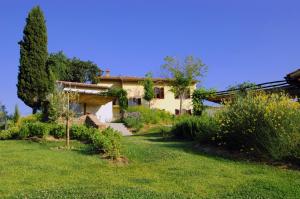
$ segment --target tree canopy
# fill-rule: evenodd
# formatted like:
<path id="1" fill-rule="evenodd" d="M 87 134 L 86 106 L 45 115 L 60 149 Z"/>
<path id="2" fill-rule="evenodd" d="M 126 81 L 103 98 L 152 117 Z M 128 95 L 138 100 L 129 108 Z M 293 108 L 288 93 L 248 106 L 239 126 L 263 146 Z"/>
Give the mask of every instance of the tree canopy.
<path id="1" fill-rule="evenodd" d="M 154 84 L 152 79 L 152 75 L 151 73 L 147 73 L 146 76 L 145 80 L 143 81 L 144 93 L 144 94 L 143 98 L 147 101 L 149 102 L 149 106 L 150 108 L 150 103 L 151 101 L 154 97 Z"/>
<path id="2" fill-rule="evenodd" d="M 171 84 L 171 91 L 177 96 L 179 96 L 180 102 L 180 111 L 179 109 L 180 115 L 182 112 L 182 106 L 184 98 L 189 91 L 190 87 L 193 83 L 193 81 L 200 82 L 199 78 L 203 76 L 206 71 L 207 67 L 199 58 L 195 58 L 192 56 L 188 56 L 182 61 L 173 57 L 168 56 L 164 58 L 165 64 L 163 64 L 162 68 L 166 74 L 164 75 L 172 79 Z"/>
<path id="3" fill-rule="evenodd" d="M 47 95 L 53 88 L 53 81 L 51 77 L 50 72 L 46 66 L 46 62 L 48 57 L 47 44 L 47 30 L 43 13 L 39 6 L 38 6 L 31 9 L 26 20 L 26 24 L 23 33 L 23 39 L 19 42 L 20 48 L 20 61 L 18 79 L 17 87 L 18 91 L 17 93 L 19 98 L 27 105 L 32 108 L 34 113 L 41 107 L 41 102 L 45 99 Z"/>
<path id="4" fill-rule="evenodd" d="M 79 82 L 85 83 L 86 82 L 97 83 L 97 76 L 99 72 L 98 66 L 94 63 L 90 61 L 83 61 L 78 58 L 75 57 L 71 59 L 66 56 L 62 51 L 57 52 L 59 53 L 53 53 L 49 55 L 47 63 L 48 68 L 51 70 L 56 80 Z"/>

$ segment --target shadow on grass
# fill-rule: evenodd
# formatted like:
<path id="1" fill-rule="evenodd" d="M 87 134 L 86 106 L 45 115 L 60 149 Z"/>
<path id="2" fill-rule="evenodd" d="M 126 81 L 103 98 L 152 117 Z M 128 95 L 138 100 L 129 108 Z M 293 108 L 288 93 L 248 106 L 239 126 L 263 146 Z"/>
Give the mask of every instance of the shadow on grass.
<path id="1" fill-rule="evenodd" d="M 142 135 L 147 140 L 153 142 L 158 142 L 162 143 L 159 147 L 166 147 L 192 154 L 200 155 L 217 160 L 224 160 L 245 163 L 250 163 L 257 164 L 274 166 L 283 169 L 300 170 L 299 160 L 295 161 L 285 160 L 287 161 L 273 161 L 267 158 L 259 157 L 249 154 L 242 153 L 238 151 L 232 151 L 222 148 L 215 146 L 201 144 L 196 141 L 184 139 L 175 138 L 171 136 L 167 137 L 163 137 L 161 133 L 150 133 L 152 134 Z"/>

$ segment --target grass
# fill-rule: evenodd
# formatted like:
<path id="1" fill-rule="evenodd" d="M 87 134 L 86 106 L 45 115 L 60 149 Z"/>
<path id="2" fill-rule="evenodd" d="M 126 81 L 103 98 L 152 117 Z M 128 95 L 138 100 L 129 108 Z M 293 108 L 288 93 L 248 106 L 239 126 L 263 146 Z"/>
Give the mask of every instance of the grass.
<path id="1" fill-rule="evenodd" d="M 78 142 L 72 142 L 73 150 L 67 151 L 57 149 L 57 146 L 62 146 L 64 142 L 51 142 L 39 143 L 27 141 L 0 141 L 0 198 L 150 198 L 254 198 L 297 198 L 300 194 L 300 172 L 298 171 L 280 169 L 275 167 L 253 163 L 228 160 L 200 153 L 193 149 L 194 142 L 164 141 L 158 134 L 153 133 L 149 134 L 123 138 L 123 150 L 125 155 L 129 160 L 129 165 L 116 164 L 102 159 L 97 155 L 89 154 L 89 148 L 85 145 Z"/>

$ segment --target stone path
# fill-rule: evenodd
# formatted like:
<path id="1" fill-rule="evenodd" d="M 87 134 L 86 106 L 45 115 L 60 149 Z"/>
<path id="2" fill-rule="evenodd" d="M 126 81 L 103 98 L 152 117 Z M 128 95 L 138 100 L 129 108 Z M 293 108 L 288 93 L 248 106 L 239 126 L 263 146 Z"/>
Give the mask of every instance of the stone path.
<path id="1" fill-rule="evenodd" d="M 108 126 L 115 130 L 119 132 L 124 136 L 128 136 L 132 135 L 132 134 L 123 123 L 106 123 Z"/>

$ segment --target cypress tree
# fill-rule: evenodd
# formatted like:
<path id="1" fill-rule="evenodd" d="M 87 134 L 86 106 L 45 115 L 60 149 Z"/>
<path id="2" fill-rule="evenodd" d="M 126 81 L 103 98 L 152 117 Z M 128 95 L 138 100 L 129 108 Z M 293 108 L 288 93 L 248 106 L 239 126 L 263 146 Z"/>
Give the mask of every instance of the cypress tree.
<path id="1" fill-rule="evenodd" d="M 13 116 L 13 121 L 16 123 L 18 123 L 20 119 L 21 115 L 20 117 L 20 112 L 18 106 L 19 105 L 15 105 L 15 108 Z"/>
<path id="2" fill-rule="evenodd" d="M 34 114 L 41 106 L 42 101 L 46 98 L 47 94 L 52 90 L 54 85 L 52 76 L 46 66 L 47 56 L 48 58 L 47 43 L 47 33 L 44 15 L 42 11 L 38 5 L 30 11 L 26 20 L 26 24 L 23 31 L 23 39 L 19 42 L 20 48 L 20 62 L 17 87 L 18 91 L 18 97 L 27 105 L 33 109 Z"/>

